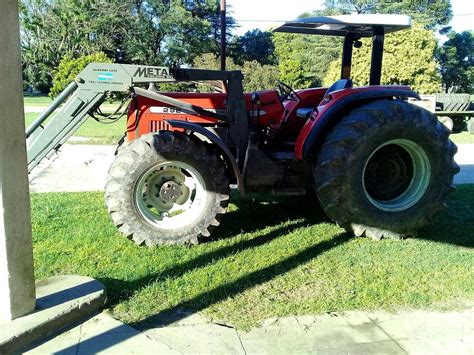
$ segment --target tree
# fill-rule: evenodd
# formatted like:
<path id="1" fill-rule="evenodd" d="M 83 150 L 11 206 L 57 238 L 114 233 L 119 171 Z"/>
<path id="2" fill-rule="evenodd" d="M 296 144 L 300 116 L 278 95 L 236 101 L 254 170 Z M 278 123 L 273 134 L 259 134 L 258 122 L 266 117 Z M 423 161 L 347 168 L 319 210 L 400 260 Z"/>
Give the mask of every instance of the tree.
<path id="1" fill-rule="evenodd" d="M 448 40 L 438 49 L 436 56 L 440 64 L 441 73 L 443 85 L 445 92 L 455 92 L 474 93 L 474 31 L 465 31 L 461 33 L 450 32 Z"/>
<path id="2" fill-rule="evenodd" d="M 242 67 L 242 71 L 244 75 L 244 89 L 246 92 L 250 92 L 262 90 L 267 90 L 274 89 L 279 79 L 279 72 L 278 67 L 270 65 L 263 65 L 256 61 L 245 61 Z"/>
<path id="3" fill-rule="evenodd" d="M 325 8 L 330 9 L 343 14 L 349 14 L 353 12 L 360 14 L 372 14 L 376 13 L 385 14 L 404 14 L 409 15 L 418 22 L 423 24 L 427 28 L 432 29 L 436 27 L 448 24 L 452 18 L 452 12 L 451 5 L 449 0 L 411 0 L 389 1 L 367 0 L 325 0 Z"/>
<path id="4" fill-rule="evenodd" d="M 275 54 L 278 61 L 281 80 L 296 88 L 304 88 L 321 86 L 324 77 L 331 63 L 341 55 L 342 47 L 342 39 L 338 37 L 311 35 L 276 33 L 274 36 Z M 311 13 L 303 13 L 297 18 L 303 18 L 321 16 L 327 16 L 336 14 L 334 10 L 329 9 L 321 11 L 314 11 Z"/>
<path id="5" fill-rule="evenodd" d="M 187 0 L 156 0 L 152 1 L 134 1 L 136 4 L 134 10 L 137 14 L 134 24 L 131 28 L 127 42 L 135 50 L 128 50 L 127 60 L 133 62 L 146 60 L 146 64 L 167 64 L 173 66 L 191 64 L 196 57 L 204 53 L 212 52 L 217 54 L 219 50 L 220 31 L 219 22 L 219 3 L 214 0 L 191 1 Z M 225 35 L 230 36 L 230 32 L 235 25 L 235 20 L 229 15 L 226 19 L 228 33 Z M 137 44 L 133 41 L 143 42 Z M 143 22 L 140 29 L 139 23 Z"/>
<path id="6" fill-rule="evenodd" d="M 50 91 L 49 96 L 53 98 L 62 92 L 77 76 L 89 63 L 97 62 L 104 63 L 109 63 L 113 61 L 109 58 L 108 58 L 106 54 L 102 52 L 98 52 L 90 55 L 85 56 L 75 59 L 67 56 L 63 58 L 59 64 L 57 69 L 53 73 L 53 85 Z"/>
<path id="7" fill-rule="evenodd" d="M 436 40 L 432 31 L 425 29 L 420 25 L 415 24 L 411 29 L 392 33 L 387 35 L 385 39 L 382 73 L 382 83 L 388 85 L 409 85 L 416 91 L 423 94 L 439 92 L 441 84 L 441 80 L 434 57 L 436 46 Z M 362 47 L 354 50 L 352 66 L 352 78 L 355 85 L 368 85 L 371 59 L 371 40 L 367 38 L 362 39 Z M 330 85 L 340 78 L 341 59 L 338 59 L 331 64 L 328 72 L 324 80 L 325 85 Z"/>
<path id="8" fill-rule="evenodd" d="M 246 61 L 256 61 L 263 65 L 268 64 L 272 65 L 275 64 L 274 47 L 272 39 L 273 36 L 271 32 L 264 32 L 258 29 L 254 29 L 245 33 L 244 35 L 233 39 L 230 45 L 230 54 L 236 63 L 242 64 Z"/>
<path id="9" fill-rule="evenodd" d="M 63 57 L 76 58 L 98 52 L 103 52 L 110 58 L 119 63 L 139 63 L 151 65 L 175 65 L 191 64 L 198 55 L 208 52 L 218 53 L 219 27 L 218 3 L 214 0 L 189 1 L 185 0 L 109 0 L 105 3 L 101 0 L 21 0 L 21 24 L 24 70 L 25 77 L 30 85 L 45 91 L 51 86 L 52 70 L 56 68 Z M 235 20 L 229 16 L 227 20 L 229 31 L 235 26 Z"/>
<path id="10" fill-rule="evenodd" d="M 278 60 L 281 80 L 296 88 L 304 88 L 312 86 L 321 86 L 325 74 L 331 62 L 341 55 L 342 41 L 339 37 L 328 37 L 312 35 L 291 34 L 278 33 L 274 34 L 275 53 Z"/>
<path id="11" fill-rule="evenodd" d="M 226 66 L 227 70 L 241 70 L 244 76 L 243 84 L 244 88 L 244 91 L 249 92 L 275 88 L 279 78 L 279 72 L 277 66 L 266 65 L 262 65 L 256 61 L 250 61 L 244 62 L 242 66 L 236 65 L 232 58 L 226 58 Z M 206 53 L 196 58 L 194 62 L 194 67 L 199 68 L 218 70 L 220 66 L 220 62 L 218 57 L 212 53 Z M 199 91 L 214 91 L 214 89 L 211 85 L 204 83 L 199 86 Z"/>
<path id="12" fill-rule="evenodd" d="M 29 84 L 43 91 L 47 91 L 51 85 L 52 72 L 64 57 L 75 58 L 98 52 L 103 52 L 113 58 L 120 47 L 121 38 L 126 34 L 127 15 L 129 7 L 126 3 L 118 0 L 111 0 L 105 7 L 103 2 L 98 0 L 85 1 L 65 0 L 22 0 L 20 8 L 21 36 L 23 63 L 26 78 Z"/>

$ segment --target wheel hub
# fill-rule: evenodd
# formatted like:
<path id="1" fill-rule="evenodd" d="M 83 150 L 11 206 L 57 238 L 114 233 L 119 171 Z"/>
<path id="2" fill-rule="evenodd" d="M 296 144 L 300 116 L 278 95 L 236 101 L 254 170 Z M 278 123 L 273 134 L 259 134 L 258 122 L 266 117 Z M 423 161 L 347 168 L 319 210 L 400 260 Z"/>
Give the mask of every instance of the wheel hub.
<path id="1" fill-rule="evenodd" d="M 431 172 L 431 167 L 429 159 L 424 150 L 416 143 L 412 141 L 404 139 L 397 139 L 385 143 L 375 149 L 371 155 L 367 160 L 363 172 L 363 187 L 367 198 L 374 206 L 384 211 L 391 212 L 402 211 L 407 209 L 414 205 L 422 198 L 426 191 L 430 180 Z"/>
<path id="2" fill-rule="evenodd" d="M 173 203 L 177 201 L 179 197 L 183 195 L 183 192 L 180 184 L 176 183 L 177 182 L 170 180 L 172 181 L 167 181 L 163 183 L 160 189 L 159 195 L 162 200 Z"/>
<path id="3" fill-rule="evenodd" d="M 367 192 L 377 200 L 386 201 L 391 200 L 399 196 L 407 189 L 413 177 L 413 167 L 411 155 L 405 149 L 400 146 L 391 144 L 393 145 L 387 145 L 379 149 L 372 157 L 367 164 L 365 176 L 365 183 Z"/>
<path id="4" fill-rule="evenodd" d="M 192 167 L 184 163 L 175 161 L 162 163 L 147 170 L 137 182 L 135 189 L 135 201 L 138 211 L 145 220 L 154 225 L 162 229 L 173 229 L 187 225 L 200 215 L 204 207 L 205 197 L 205 184 L 200 174 Z"/>

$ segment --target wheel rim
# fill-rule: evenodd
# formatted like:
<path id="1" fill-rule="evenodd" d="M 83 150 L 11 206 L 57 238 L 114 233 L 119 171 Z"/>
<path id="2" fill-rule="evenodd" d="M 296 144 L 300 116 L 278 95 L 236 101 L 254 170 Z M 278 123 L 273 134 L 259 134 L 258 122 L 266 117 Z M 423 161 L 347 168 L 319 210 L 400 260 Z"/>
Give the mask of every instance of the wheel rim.
<path id="1" fill-rule="evenodd" d="M 363 185 L 365 194 L 369 201 L 376 207 L 385 211 L 393 212 L 406 210 L 414 205 L 422 198 L 426 191 L 429 184 L 431 173 L 431 168 L 428 156 L 424 150 L 416 143 L 412 141 L 404 139 L 398 139 L 387 142 L 375 149 L 365 164 L 363 172 Z"/>
<path id="2" fill-rule="evenodd" d="M 206 204 L 206 188 L 203 177 L 194 168 L 187 164 L 180 162 L 166 162 L 151 167 L 145 171 L 137 181 L 134 191 L 136 207 L 139 213 L 147 222 L 160 229 L 177 229 L 192 224 L 202 213 Z"/>

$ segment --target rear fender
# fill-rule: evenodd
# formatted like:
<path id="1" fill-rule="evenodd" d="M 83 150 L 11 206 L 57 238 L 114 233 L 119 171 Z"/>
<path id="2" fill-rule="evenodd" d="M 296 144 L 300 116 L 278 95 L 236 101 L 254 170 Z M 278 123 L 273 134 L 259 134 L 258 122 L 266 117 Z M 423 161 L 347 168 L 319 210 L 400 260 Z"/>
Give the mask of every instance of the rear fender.
<path id="1" fill-rule="evenodd" d="M 326 96 L 318 107 L 313 112 L 301 131 L 296 141 L 295 152 L 297 159 L 305 159 L 317 153 L 324 140 L 327 133 L 341 120 L 344 113 L 370 101 L 382 99 L 403 98 L 410 98 L 420 99 L 419 95 L 406 86 L 369 86 L 365 87 L 353 88 L 336 91 Z"/>
<path id="2" fill-rule="evenodd" d="M 165 121 L 174 128 L 184 129 L 193 133 L 197 133 L 205 137 L 214 144 L 216 148 L 222 155 L 227 165 L 232 171 L 239 189 L 240 193 L 244 194 L 244 185 L 243 178 L 238 165 L 235 158 L 227 146 L 222 139 L 215 134 L 198 124 L 180 120 L 167 120 Z"/>

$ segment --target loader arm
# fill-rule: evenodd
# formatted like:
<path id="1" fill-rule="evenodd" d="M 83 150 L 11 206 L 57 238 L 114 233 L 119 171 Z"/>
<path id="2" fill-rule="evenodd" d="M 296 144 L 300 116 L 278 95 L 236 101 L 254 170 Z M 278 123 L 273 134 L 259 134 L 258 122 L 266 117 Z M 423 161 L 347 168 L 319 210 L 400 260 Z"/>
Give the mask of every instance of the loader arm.
<path id="1" fill-rule="evenodd" d="M 240 71 L 220 71 L 149 66 L 106 63 L 90 63 L 68 86 L 53 102 L 32 124 L 26 131 L 27 143 L 28 168 L 29 172 L 45 158 L 52 156 L 79 128 L 88 118 L 88 113 L 102 104 L 108 93 L 119 92 L 133 92 L 136 88 L 137 94 L 154 97 L 174 107 L 200 115 L 207 115 L 223 121 L 229 125 L 229 132 L 239 152 L 245 152 L 248 127 L 242 84 L 242 75 Z M 141 84 L 198 81 L 217 81 L 223 81 L 227 83 L 227 108 L 226 115 L 217 115 L 198 106 L 191 106 L 184 102 L 147 90 L 134 87 Z"/>

